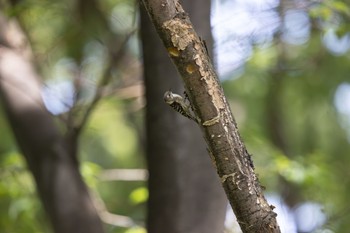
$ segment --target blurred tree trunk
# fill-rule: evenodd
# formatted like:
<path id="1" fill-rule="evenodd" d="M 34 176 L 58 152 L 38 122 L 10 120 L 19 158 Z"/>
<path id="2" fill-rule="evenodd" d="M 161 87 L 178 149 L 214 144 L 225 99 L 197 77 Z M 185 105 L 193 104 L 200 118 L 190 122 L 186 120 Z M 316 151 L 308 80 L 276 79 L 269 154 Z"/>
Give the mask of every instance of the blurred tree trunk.
<path id="1" fill-rule="evenodd" d="M 276 220 L 277 215 L 273 212 L 274 206 L 269 205 L 264 195 L 250 156 L 239 134 L 238 129 L 217 75 L 214 70 L 211 59 L 209 58 L 205 44 L 194 29 L 188 14 L 184 10 L 178 0 L 169 1 L 157 0 L 143 0 L 144 5 L 157 31 L 182 78 L 190 101 L 197 118 L 197 123 L 201 128 L 209 149 L 209 154 L 216 169 L 231 205 L 243 232 L 252 233 L 272 232 L 281 233 Z"/>
<path id="2" fill-rule="evenodd" d="M 64 138 L 56 126 L 51 116 L 45 109 L 41 96 L 40 78 L 35 71 L 30 60 L 30 50 L 24 36 L 20 31 L 18 27 L 14 27 L 13 21 L 9 23 L 0 13 L 0 98 L 17 143 L 25 158 L 36 183 L 37 189 L 43 205 L 56 233 L 103 233 L 102 224 L 91 200 L 86 186 L 83 181 L 78 169 L 75 152 L 76 142 L 75 138 Z"/>
<path id="3" fill-rule="evenodd" d="M 183 84 L 153 26 L 142 6 L 141 9 L 141 30 L 143 50 L 147 108 L 146 116 L 147 138 L 147 158 L 150 176 L 149 181 L 149 195 L 147 227 L 149 233 L 182 233 L 186 232 L 197 233 L 208 233 L 223 232 L 227 200 L 221 187 L 213 166 L 207 154 L 205 144 L 200 131 L 195 123 L 179 115 L 163 102 L 163 93 L 170 89 L 178 93 L 183 93 Z M 210 26 L 210 0 L 188 0 L 183 3 L 185 8 L 189 13 L 200 36 L 206 40 L 209 50 L 213 47 Z"/>
<path id="4" fill-rule="evenodd" d="M 285 107 L 283 103 L 285 81 L 288 75 L 288 50 L 285 43 L 282 39 L 282 33 L 277 33 L 275 37 L 275 43 L 277 43 L 278 58 L 275 67 L 270 73 L 270 77 L 267 95 L 266 98 L 266 123 L 267 129 L 270 139 L 274 146 L 282 152 L 287 158 L 293 159 L 295 152 L 291 146 L 287 136 L 285 115 L 284 110 Z M 279 187 L 281 195 L 287 205 L 292 208 L 299 204 L 302 199 L 299 186 L 287 180 L 283 177 L 279 175 Z M 284 0 L 280 0 L 279 13 L 282 24 L 284 23 L 285 13 L 288 9 L 288 1 Z"/>

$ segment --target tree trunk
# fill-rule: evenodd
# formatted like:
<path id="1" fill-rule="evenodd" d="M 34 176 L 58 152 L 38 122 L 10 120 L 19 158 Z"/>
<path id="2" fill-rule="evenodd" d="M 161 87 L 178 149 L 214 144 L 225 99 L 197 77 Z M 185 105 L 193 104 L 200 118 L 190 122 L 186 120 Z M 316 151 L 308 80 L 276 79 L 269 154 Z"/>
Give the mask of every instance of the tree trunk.
<path id="1" fill-rule="evenodd" d="M 72 144 L 62 136 L 53 121 L 52 117 L 45 109 L 41 96 L 41 89 L 38 76 L 34 70 L 30 62 L 28 57 L 23 54 L 24 50 L 21 44 L 16 44 L 16 40 L 12 37 L 10 42 L 6 34 L 10 24 L 0 14 L 0 24 L 2 27 L 0 33 L 0 97 L 5 111 L 17 142 L 18 146 L 22 152 L 27 162 L 28 166 L 34 177 L 39 195 L 42 201 L 43 205 L 56 233 L 103 233 L 102 224 L 90 198 L 88 191 L 80 175 L 76 161 L 76 154 L 69 153 L 74 150 L 69 149 Z M 25 39 L 17 29 L 16 35 L 23 37 L 15 37 Z M 73 146 L 77 146 L 74 142 Z"/>
<path id="2" fill-rule="evenodd" d="M 149 193 L 147 227 L 149 233 L 183 233 L 187 232 L 196 233 L 223 233 L 224 221 L 227 203 L 225 196 L 210 160 L 207 154 L 204 141 L 196 124 L 180 116 L 164 103 L 163 98 L 164 92 L 170 89 L 183 93 L 183 85 L 161 42 L 144 10 L 141 8 L 141 30 L 143 47 L 144 67 L 147 107 L 146 112 L 147 144 L 147 159 L 149 171 Z M 211 47 L 212 41 L 210 29 L 210 0 L 189 0 L 185 2 L 195 22 L 196 26 Z"/>
<path id="3" fill-rule="evenodd" d="M 273 207 L 268 204 L 263 194 L 250 157 L 241 138 L 221 86 L 212 65 L 203 42 L 195 32 L 187 14 L 177 0 L 143 0 L 144 5 L 156 29 L 184 82 L 187 93 L 195 113 L 199 119 L 199 123 L 209 148 L 211 158 L 217 169 L 218 174 L 243 232 L 255 233 L 274 232 L 280 232 L 276 219 L 276 215 L 273 211 Z M 165 117 L 159 114 L 158 118 Z M 186 175 L 191 176 L 193 172 Z"/>

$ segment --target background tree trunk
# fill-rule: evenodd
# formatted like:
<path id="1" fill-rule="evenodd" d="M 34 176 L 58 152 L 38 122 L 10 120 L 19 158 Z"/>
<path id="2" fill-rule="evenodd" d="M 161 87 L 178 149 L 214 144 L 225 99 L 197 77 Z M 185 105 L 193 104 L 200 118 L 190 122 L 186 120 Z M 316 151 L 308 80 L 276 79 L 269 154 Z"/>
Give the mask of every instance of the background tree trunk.
<path id="1" fill-rule="evenodd" d="M 205 45 L 194 29 L 189 17 L 182 7 L 178 0 L 171 1 L 143 0 L 146 9 L 156 29 L 184 82 L 188 96 L 208 145 L 211 158 L 216 168 L 228 198 L 242 230 L 244 233 L 280 232 L 273 209 L 267 202 L 257 176 L 254 171 L 254 167 L 250 156 L 239 134 L 237 126 L 219 81 L 207 52 Z"/>
<path id="2" fill-rule="evenodd" d="M 28 56 L 24 56 L 25 48 L 20 46 L 29 44 L 15 44 L 16 40 L 9 41 L 6 35 L 9 25 L 5 18 L 0 15 L 0 25 L 2 26 L 0 34 L 0 95 L 3 106 L 18 145 L 21 150 L 34 177 L 39 195 L 42 201 L 43 205 L 56 233 L 99 233 L 103 232 L 102 224 L 90 198 L 88 191 L 80 175 L 76 161 L 76 154 L 72 154 L 70 146 L 76 146 L 76 144 L 71 142 L 63 137 L 54 123 L 52 117 L 45 109 L 41 96 L 41 88 L 38 76 L 34 70 Z M 26 38 L 17 29 L 16 33 L 24 39 Z"/>
<path id="3" fill-rule="evenodd" d="M 196 124 L 174 112 L 171 108 L 164 103 L 163 98 L 164 92 L 171 89 L 179 93 L 183 92 L 183 84 L 178 74 L 170 60 L 143 7 L 141 7 L 141 30 L 143 47 L 144 67 L 147 107 L 146 114 L 147 140 L 147 160 L 150 174 L 149 181 L 149 195 L 147 227 L 149 233 L 182 233 L 186 232 L 197 233 L 208 233 L 223 232 L 225 214 L 227 202 L 214 169 L 207 154 L 204 141 Z M 184 4 L 194 22 L 195 26 L 202 38 L 206 40 L 210 51 L 212 47 L 212 40 L 210 28 L 210 0 L 187 0 Z"/>

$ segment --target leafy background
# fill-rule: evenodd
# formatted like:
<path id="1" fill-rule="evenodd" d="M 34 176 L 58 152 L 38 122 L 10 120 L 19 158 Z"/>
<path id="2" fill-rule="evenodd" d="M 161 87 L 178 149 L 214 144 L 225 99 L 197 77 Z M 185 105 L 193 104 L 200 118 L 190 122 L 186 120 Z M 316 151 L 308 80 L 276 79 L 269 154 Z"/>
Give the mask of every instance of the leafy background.
<path id="1" fill-rule="evenodd" d="M 326 0 L 321 2 L 299 1 L 289 4 L 284 1 L 279 5 L 271 1 L 262 2 L 260 8 L 256 8 L 257 1 L 233 1 L 243 8 L 234 8 L 239 12 L 269 12 L 276 17 L 276 23 L 265 15 L 266 23 L 262 28 L 255 28 L 247 32 L 236 29 L 231 31 L 226 28 L 233 23 L 228 19 L 217 20 L 215 12 L 223 11 L 228 1 L 214 1 L 213 20 L 217 64 L 225 91 L 244 140 L 253 156 L 254 163 L 262 183 L 270 195 L 284 196 L 300 230 L 302 224 L 298 219 L 307 213 L 298 214 L 297 209 L 304 203 L 314 203 L 324 213 L 323 217 L 316 217 L 314 226 L 303 232 L 346 232 L 350 227 L 350 210 L 348 206 L 350 187 L 349 165 L 350 161 L 350 105 L 349 50 L 350 46 L 349 23 L 350 10 L 347 1 Z M 137 29 L 138 15 L 136 2 L 123 0 L 93 1 L 73 1 L 27 0 L 12 8 L 4 1 L 0 1 L 7 17 L 17 17 L 29 38 L 44 85 L 43 92 L 48 108 L 56 114 L 57 122 L 64 129 L 64 123 L 61 119 L 75 102 L 73 114 L 77 120 L 82 114 L 82 110 L 91 102 L 98 83 L 104 76 L 109 66 L 112 70 L 105 96 L 94 110 L 80 141 L 81 172 L 92 191 L 101 199 L 109 212 L 130 217 L 138 224 L 145 220 L 145 202 L 148 198 L 145 180 L 133 181 L 103 180 L 102 175 L 106 169 L 127 168 L 145 168 L 144 150 L 145 146 L 143 119 L 145 107 L 142 84 L 142 64 Z M 1 140 L 0 145 L 0 225 L 2 232 L 50 232 L 49 226 L 37 197 L 32 178 L 26 169 L 25 163 L 17 148 L 2 111 L 0 117 Z M 108 232 L 145 232 L 143 227 L 123 227 L 106 224 Z M 73 92 L 77 77 L 84 77 L 77 100 Z M 122 46 L 125 52 L 117 64 L 113 64 L 113 54 Z M 305 16 L 304 21 L 294 21 L 290 12 Z M 282 142 L 277 142 L 273 135 L 276 129 Z"/>

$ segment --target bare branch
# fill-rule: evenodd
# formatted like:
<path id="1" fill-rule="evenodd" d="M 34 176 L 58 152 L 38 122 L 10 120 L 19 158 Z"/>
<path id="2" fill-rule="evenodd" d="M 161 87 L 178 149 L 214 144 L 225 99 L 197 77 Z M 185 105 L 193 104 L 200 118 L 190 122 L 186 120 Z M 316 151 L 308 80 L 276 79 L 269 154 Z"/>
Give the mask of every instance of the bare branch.
<path id="1" fill-rule="evenodd" d="M 194 30 L 187 13 L 183 9 L 178 0 L 143 0 L 144 5 L 157 31 L 182 78 L 191 104 L 198 118 L 199 123 L 207 143 L 212 161 L 216 168 L 221 181 L 241 228 L 244 233 L 279 233 L 280 231 L 273 208 L 267 202 L 264 196 L 250 156 L 239 134 L 237 126 L 219 81 L 202 40 L 198 36 Z"/>
<path id="2" fill-rule="evenodd" d="M 85 126 L 89 118 L 89 117 L 95 108 L 97 106 L 103 95 L 103 87 L 107 85 L 110 81 L 112 77 L 111 73 L 113 68 L 117 66 L 121 61 L 126 49 L 127 49 L 126 43 L 128 42 L 130 38 L 135 32 L 135 30 L 134 30 L 127 35 L 120 47 L 116 53 L 112 52 L 111 51 L 110 58 L 107 68 L 106 68 L 104 73 L 98 85 L 97 84 L 96 92 L 91 103 L 90 104 L 87 108 L 81 120 L 75 128 L 76 137 L 80 134 L 82 130 Z M 114 50 L 109 50 L 112 51 Z"/>
<path id="3" fill-rule="evenodd" d="M 108 169 L 108 170 L 101 171 L 103 172 L 99 176 L 102 181 L 143 181 L 147 180 L 148 176 L 148 174 L 147 170 L 143 169 Z"/>
<path id="4" fill-rule="evenodd" d="M 105 223 L 119 227 L 123 227 L 127 228 L 134 227 L 141 227 L 144 225 L 141 223 L 137 223 L 131 218 L 127 216 L 119 215 L 111 213 L 108 211 L 104 202 L 97 192 L 94 192 L 90 194 L 93 198 L 93 201 L 96 208 L 97 209 L 101 219 Z"/>

